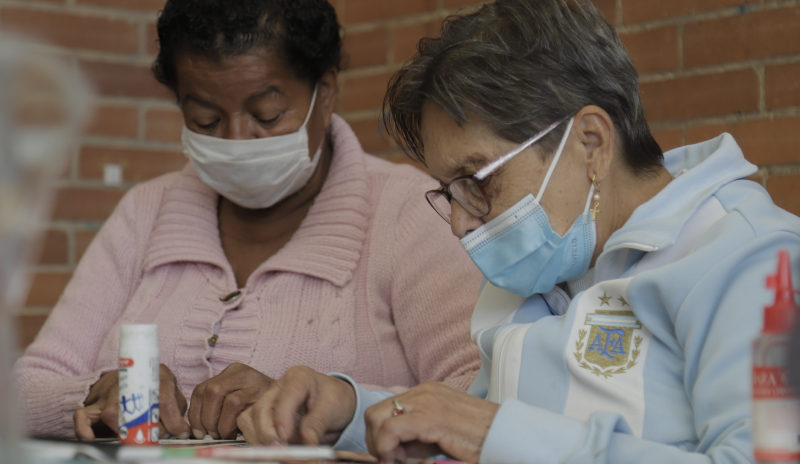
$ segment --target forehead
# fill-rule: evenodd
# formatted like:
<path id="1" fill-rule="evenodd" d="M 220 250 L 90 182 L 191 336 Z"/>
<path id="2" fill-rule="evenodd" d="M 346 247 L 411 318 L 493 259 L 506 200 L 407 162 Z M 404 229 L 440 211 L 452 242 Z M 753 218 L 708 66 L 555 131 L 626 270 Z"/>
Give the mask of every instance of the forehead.
<path id="1" fill-rule="evenodd" d="M 286 88 L 295 85 L 301 85 L 280 58 L 275 53 L 265 49 L 255 49 L 245 54 L 217 59 L 191 53 L 184 53 L 176 56 L 176 71 L 179 94 L 184 95 L 188 93 L 199 94 L 205 97 L 217 96 L 221 93 L 232 95 L 240 94 L 245 95 L 273 86 Z"/>
<path id="2" fill-rule="evenodd" d="M 494 134 L 485 124 L 475 121 L 470 121 L 461 126 L 439 105 L 429 100 L 424 103 L 421 119 L 421 135 L 424 147 L 426 164 L 432 177 L 444 182 L 448 182 L 456 177 L 467 174 L 472 174 L 491 160 L 497 155 L 502 154 L 502 150 L 513 145 Z"/>

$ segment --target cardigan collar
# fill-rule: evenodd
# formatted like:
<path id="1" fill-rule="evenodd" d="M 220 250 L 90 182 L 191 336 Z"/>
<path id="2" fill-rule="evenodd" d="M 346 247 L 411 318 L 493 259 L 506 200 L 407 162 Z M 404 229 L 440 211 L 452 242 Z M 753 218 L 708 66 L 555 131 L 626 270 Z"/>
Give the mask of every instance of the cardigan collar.
<path id="1" fill-rule="evenodd" d="M 280 250 L 257 268 L 249 278 L 247 285 L 266 272 L 293 272 L 329 281 L 340 288 L 352 279 L 366 237 L 369 224 L 369 190 L 363 149 L 349 125 L 338 115 L 333 115 L 329 131 L 333 152 L 329 173 L 309 212 L 289 242 Z M 160 266 L 180 262 L 204 263 L 219 267 L 234 281 L 232 269 L 223 251 L 219 235 L 217 206 L 219 195 L 200 180 L 192 165 L 188 163 L 165 193 L 144 257 L 144 272 Z"/>

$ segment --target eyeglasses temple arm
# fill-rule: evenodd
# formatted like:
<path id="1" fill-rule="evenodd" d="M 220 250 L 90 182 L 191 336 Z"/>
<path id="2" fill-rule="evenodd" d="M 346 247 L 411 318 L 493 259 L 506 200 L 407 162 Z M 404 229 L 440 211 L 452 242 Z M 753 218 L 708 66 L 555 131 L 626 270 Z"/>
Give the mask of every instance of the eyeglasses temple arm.
<path id="1" fill-rule="evenodd" d="M 524 142 L 514 150 L 504 155 L 478 171 L 474 176 L 474 178 L 480 181 L 487 177 L 490 174 L 499 167 L 518 154 L 545 136 L 551 131 L 561 124 L 564 121 L 559 121 L 552 124 L 529 139 Z"/>

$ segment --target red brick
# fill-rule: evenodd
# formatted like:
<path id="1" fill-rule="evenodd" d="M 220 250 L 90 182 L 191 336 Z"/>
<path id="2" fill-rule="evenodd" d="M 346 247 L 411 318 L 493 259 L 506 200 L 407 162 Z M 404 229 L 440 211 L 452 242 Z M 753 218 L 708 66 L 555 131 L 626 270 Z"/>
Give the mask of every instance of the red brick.
<path id="1" fill-rule="evenodd" d="M 800 117 L 762 120 L 728 124 L 707 125 L 689 128 L 686 138 L 687 144 L 693 144 L 716 137 L 723 132 L 731 133 L 749 161 L 760 166 L 771 164 L 794 163 L 800 162 L 797 149 L 800 144 Z"/>
<path id="2" fill-rule="evenodd" d="M 81 62 L 80 67 L 83 72 L 93 83 L 96 91 L 100 94 L 106 96 L 116 96 L 148 98 L 174 99 L 174 95 L 154 79 L 149 66 L 140 66 L 99 62 Z"/>
<path id="3" fill-rule="evenodd" d="M 157 55 L 159 50 L 158 41 L 158 37 L 156 25 L 153 22 L 152 24 L 148 24 L 146 34 L 146 48 L 145 52 L 150 55 Z"/>
<path id="4" fill-rule="evenodd" d="M 133 106 L 96 106 L 90 123 L 84 132 L 88 135 L 98 135 L 114 137 L 122 137 L 133 138 L 138 135 L 138 109 Z"/>
<path id="5" fill-rule="evenodd" d="M 344 81 L 342 87 L 343 111 L 353 111 L 369 109 L 378 109 L 382 107 L 383 98 L 386 92 L 388 82 L 393 73 L 385 73 L 379 75 L 349 79 Z"/>
<path id="6" fill-rule="evenodd" d="M 678 31 L 677 26 L 669 26 L 636 33 L 625 34 L 620 36 L 639 73 L 644 73 L 674 69 L 679 66 L 678 47 Z"/>
<path id="7" fill-rule="evenodd" d="M 393 50 L 394 62 L 401 63 L 413 57 L 417 52 L 417 46 L 420 40 L 424 37 L 440 37 L 441 21 L 427 22 L 398 27 L 394 31 L 394 46 Z"/>
<path id="8" fill-rule="evenodd" d="M 340 0 L 339 4 L 340 8 L 344 3 L 343 13 L 339 17 L 342 24 L 351 24 L 361 22 L 392 18 L 433 11 L 436 9 L 436 0 L 413 0 L 391 1 L 361 0 Z"/>
<path id="9" fill-rule="evenodd" d="M 765 85 L 766 93 L 765 97 L 767 109 L 771 109 L 794 106 L 800 106 L 800 63 L 785 65 L 771 66 L 765 67 Z"/>
<path id="10" fill-rule="evenodd" d="M 75 256 L 76 262 L 80 261 L 91 243 L 97 235 L 97 231 L 79 231 L 75 233 Z"/>
<path id="11" fill-rule="evenodd" d="M 740 5 L 750 3 L 757 3 L 761 0 L 644 0 L 623 0 L 622 7 L 624 24 L 628 24 L 689 14 Z"/>
<path id="12" fill-rule="evenodd" d="M 653 131 L 652 134 L 663 151 L 665 152 L 678 147 L 682 146 L 682 135 L 681 130 L 664 130 L 662 131 Z"/>
<path id="13" fill-rule="evenodd" d="M 612 25 L 616 25 L 616 0 L 593 0 L 592 2 L 598 10 Z"/>
<path id="14" fill-rule="evenodd" d="M 349 122 L 349 124 L 355 133 L 364 150 L 369 153 L 378 153 L 387 151 L 391 149 L 388 136 L 385 132 L 381 135 L 380 127 L 380 123 L 378 119 L 370 119 L 365 121 Z"/>
<path id="15" fill-rule="evenodd" d="M 740 15 L 686 25 L 684 32 L 684 63 L 686 67 L 696 67 L 781 55 L 800 53 L 800 7 L 792 7 Z"/>
<path id="16" fill-rule="evenodd" d="M 157 11 L 162 10 L 166 0 L 77 0 L 77 4 L 82 5 L 105 6 L 115 8 L 133 9 L 147 11 Z"/>
<path id="17" fill-rule="evenodd" d="M 178 152 L 150 151 L 88 146 L 84 146 L 80 152 L 79 175 L 81 179 L 102 179 L 105 164 L 121 164 L 123 171 L 123 181 L 128 182 L 138 182 L 154 178 L 163 174 L 183 168 L 187 161 L 183 154 Z"/>
<path id="18" fill-rule="evenodd" d="M 172 110 L 152 110 L 147 112 L 146 117 L 146 132 L 145 136 L 147 140 L 179 143 L 181 140 L 181 135 L 184 124 L 184 120 L 182 114 L 178 109 Z"/>
<path id="19" fill-rule="evenodd" d="M 105 220 L 112 212 L 125 193 L 125 191 L 117 189 L 104 189 L 82 188 L 61 188 L 56 194 L 53 219 L 58 220 Z"/>
<path id="20" fill-rule="evenodd" d="M 387 60 L 388 44 L 388 32 L 386 28 L 382 28 L 366 32 L 355 34 L 347 34 L 344 39 L 344 51 L 346 58 L 347 68 L 352 69 L 362 67 L 375 66 L 385 64 Z"/>
<path id="21" fill-rule="evenodd" d="M 25 305 L 26 307 L 47 306 L 54 307 L 68 283 L 71 277 L 71 273 L 37 273 L 32 276 L 31 287 Z"/>
<path id="22" fill-rule="evenodd" d="M 125 21 L 63 13 L 57 13 L 14 8 L 3 8 L 0 12 L 0 25 L 6 28 L 39 38 L 52 44 L 64 47 L 118 53 L 135 53 L 138 48 L 138 25 Z"/>
<path id="23" fill-rule="evenodd" d="M 645 83 L 640 86 L 649 121 L 676 120 L 757 111 L 759 98 L 759 84 L 755 71 L 747 69 L 717 74 L 712 74 Z"/>
<path id="24" fill-rule="evenodd" d="M 18 315 L 15 319 L 17 329 L 16 336 L 16 340 L 18 348 L 23 349 L 32 343 L 46 320 L 48 316 L 42 315 Z"/>
<path id="25" fill-rule="evenodd" d="M 767 185 L 767 189 L 776 205 L 796 215 L 800 215 L 800 173 L 795 175 L 771 176 L 768 180 Z"/>
<path id="26" fill-rule="evenodd" d="M 68 246 L 66 232 L 52 230 L 46 232 L 41 239 L 42 240 L 38 263 L 45 265 L 53 265 L 66 264 L 68 260 L 68 254 L 67 250 Z"/>

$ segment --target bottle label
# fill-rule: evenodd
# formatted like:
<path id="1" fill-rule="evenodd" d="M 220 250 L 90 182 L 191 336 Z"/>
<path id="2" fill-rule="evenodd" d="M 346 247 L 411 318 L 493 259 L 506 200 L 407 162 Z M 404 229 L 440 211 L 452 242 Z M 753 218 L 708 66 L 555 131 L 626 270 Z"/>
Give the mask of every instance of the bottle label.
<path id="1" fill-rule="evenodd" d="M 119 433 L 120 443 L 127 445 L 157 445 L 159 438 L 159 374 L 159 358 L 157 348 L 154 353 L 149 350 L 143 350 L 136 352 L 121 353 L 119 367 Z"/>
<path id="2" fill-rule="evenodd" d="M 787 369 L 780 367 L 753 367 L 753 439 L 756 461 L 767 462 L 794 462 L 800 460 L 800 401 L 795 395 L 795 391 L 790 383 Z"/>

